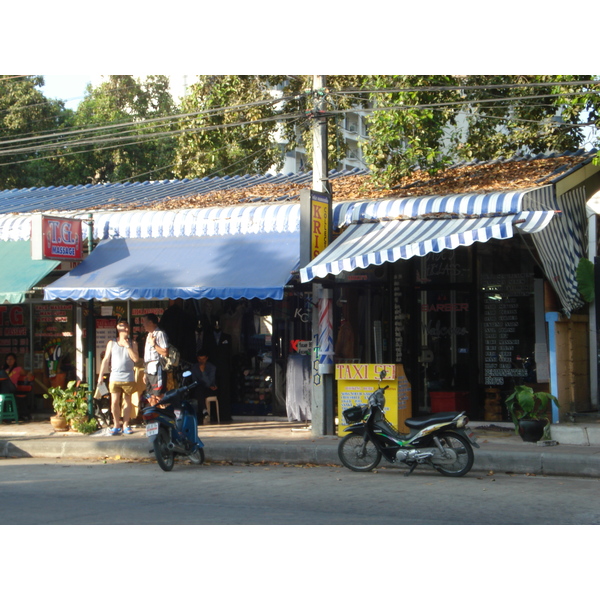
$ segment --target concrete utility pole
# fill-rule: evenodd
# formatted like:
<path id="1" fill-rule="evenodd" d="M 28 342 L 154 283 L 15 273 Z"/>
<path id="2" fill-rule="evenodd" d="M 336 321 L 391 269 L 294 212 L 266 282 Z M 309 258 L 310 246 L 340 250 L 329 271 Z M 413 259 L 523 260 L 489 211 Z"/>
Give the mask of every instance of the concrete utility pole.
<path id="1" fill-rule="evenodd" d="M 94 415 L 93 398 L 95 384 L 95 372 L 94 365 L 95 343 L 95 328 L 94 305 L 94 299 L 89 299 L 88 304 L 87 331 L 87 371 L 88 393 L 88 415 L 91 419 Z M 88 257 L 93 249 L 93 214 L 89 214 L 88 223 Z"/>
<path id="2" fill-rule="evenodd" d="M 313 78 L 314 104 L 315 118 L 313 128 L 313 189 L 318 192 L 331 193 L 331 189 L 328 177 L 327 128 L 327 117 L 321 116 L 326 110 L 325 84 L 325 76 L 316 76 Z"/>
<path id="3" fill-rule="evenodd" d="M 328 176 L 328 157 L 327 120 L 324 114 L 326 109 L 325 76 L 315 75 L 313 79 L 314 107 L 313 146 L 313 182 L 312 187 L 314 191 L 328 194 L 331 206 L 331 188 Z M 333 374 L 318 364 L 318 357 L 314 351 L 312 357 L 312 366 L 311 429 L 314 436 L 333 435 L 334 431 L 333 398 Z M 322 284 L 313 284 L 312 289 L 313 300 L 312 319 L 312 345 L 313 349 L 320 345 L 320 317 L 322 313 L 320 301 L 331 302 L 331 290 L 324 290 Z"/>

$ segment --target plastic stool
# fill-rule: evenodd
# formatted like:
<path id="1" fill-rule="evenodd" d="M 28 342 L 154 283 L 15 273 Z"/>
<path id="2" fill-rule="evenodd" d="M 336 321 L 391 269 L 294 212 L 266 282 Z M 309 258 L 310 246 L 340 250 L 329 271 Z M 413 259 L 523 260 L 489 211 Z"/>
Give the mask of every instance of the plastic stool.
<path id="1" fill-rule="evenodd" d="M 206 408 L 210 415 L 210 403 L 214 403 L 216 407 L 217 416 L 217 420 L 220 425 L 219 405 L 217 396 L 211 396 L 206 398 L 205 403 L 206 401 Z"/>
<path id="2" fill-rule="evenodd" d="M 16 400 L 13 394 L 2 394 L 0 397 L 0 423 L 4 420 L 14 419 L 15 423 L 19 422 L 18 421 L 18 416 Z"/>

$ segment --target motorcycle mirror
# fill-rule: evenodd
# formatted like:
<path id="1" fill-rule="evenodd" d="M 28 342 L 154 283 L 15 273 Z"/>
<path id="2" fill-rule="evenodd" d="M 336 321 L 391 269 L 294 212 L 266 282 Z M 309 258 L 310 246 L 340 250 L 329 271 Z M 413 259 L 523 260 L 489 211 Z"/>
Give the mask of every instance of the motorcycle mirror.
<path id="1" fill-rule="evenodd" d="M 386 376 L 387 374 L 385 370 L 381 370 L 383 371 L 380 371 L 380 375 L 379 376 L 380 380 L 383 380 Z"/>
<path id="2" fill-rule="evenodd" d="M 187 370 L 182 373 L 182 377 L 187 378 L 185 377 L 190 377 L 192 375 L 191 371 Z"/>

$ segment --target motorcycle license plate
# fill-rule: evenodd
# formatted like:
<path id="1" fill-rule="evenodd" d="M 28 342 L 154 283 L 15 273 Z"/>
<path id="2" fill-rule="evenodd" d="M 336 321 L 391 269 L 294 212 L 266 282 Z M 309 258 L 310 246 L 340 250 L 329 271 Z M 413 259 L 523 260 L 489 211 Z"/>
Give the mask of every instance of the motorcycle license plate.
<path id="1" fill-rule="evenodd" d="M 159 429 L 159 425 L 156 421 L 156 423 L 151 423 L 147 424 L 146 429 L 146 436 L 149 437 L 153 436 L 158 434 Z"/>
<path id="2" fill-rule="evenodd" d="M 469 428 L 465 428 L 465 432 L 469 439 L 473 444 L 477 444 L 477 439 L 478 441 L 477 435 Z"/>

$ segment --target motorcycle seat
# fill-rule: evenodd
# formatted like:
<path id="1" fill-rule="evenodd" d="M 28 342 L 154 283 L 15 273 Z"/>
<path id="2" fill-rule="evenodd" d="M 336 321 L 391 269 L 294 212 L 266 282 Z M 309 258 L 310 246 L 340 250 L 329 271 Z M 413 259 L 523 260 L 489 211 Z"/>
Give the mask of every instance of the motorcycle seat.
<path id="1" fill-rule="evenodd" d="M 458 412 L 444 412 L 442 413 L 437 413 L 433 415 L 429 415 L 409 418 L 405 420 L 405 425 L 412 429 L 421 429 L 428 426 L 451 421 L 458 415 L 462 413 Z"/>

